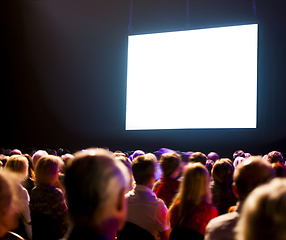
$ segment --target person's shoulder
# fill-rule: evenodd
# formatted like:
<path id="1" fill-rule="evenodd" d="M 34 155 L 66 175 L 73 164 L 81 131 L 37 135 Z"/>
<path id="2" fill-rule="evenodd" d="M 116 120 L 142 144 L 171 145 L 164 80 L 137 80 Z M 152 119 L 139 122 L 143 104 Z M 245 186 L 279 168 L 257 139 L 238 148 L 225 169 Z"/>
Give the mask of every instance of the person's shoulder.
<path id="1" fill-rule="evenodd" d="M 155 193 L 157 189 L 162 183 L 162 180 L 160 179 L 158 180 L 154 183 L 154 184 L 152 188 L 152 189 Z"/>
<path id="2" fill-rule="evenodd" d="M 76 226 L 68 233 L 66 235 L 62 240 L 76 240 L 85 239 L 102 240 L 106 240 L 103 236 L 97 233 L 97 232 L 90 228 L 86 226 Z"/>
<path id="3" fill-rule="evenodd" d="M 239 216 L 239 213 L 235 211 L 235 212 L 228 213 L 224 214 L 212 219 L 212 220 L 208 223 L 207 228 L 216 229 L 225 229 L 231 226 L 232 225 L 234 226 L 238 220 Z"/>

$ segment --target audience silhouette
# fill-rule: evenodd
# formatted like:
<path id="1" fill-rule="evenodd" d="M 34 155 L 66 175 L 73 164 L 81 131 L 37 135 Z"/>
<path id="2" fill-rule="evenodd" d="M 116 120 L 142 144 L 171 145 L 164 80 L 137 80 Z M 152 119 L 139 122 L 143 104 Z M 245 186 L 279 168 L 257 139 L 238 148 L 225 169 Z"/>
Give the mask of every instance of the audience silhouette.
<path id="1" fill-rule="evenodd" d="M 73 153 L 66 149 L 40 149 L 28 148 L 23 151 L 16 148 L 7 149 L 1 148 L 0 157 L 0 239 L 53 240 L 97 239 L 102 240 L 159 240 L 194 239 L 217 240 L 284 239 L 286 226 L 285 221 L 284 196 L 286 192 L 286 167 L 282 153 L 278 151 L 271 151 L 260 156 L 254 156 L 241 150 L 234 151 L 232 158 L 220 158 L 218 153 L 212 152 L 206 155 L 201 152 L 190 151 L 182 152 L 166 148 L 150 153 L 140 150 L 124 152 L 117 150 L 113 152 L 107 149 L 96 148 L 86 149 Z"/>

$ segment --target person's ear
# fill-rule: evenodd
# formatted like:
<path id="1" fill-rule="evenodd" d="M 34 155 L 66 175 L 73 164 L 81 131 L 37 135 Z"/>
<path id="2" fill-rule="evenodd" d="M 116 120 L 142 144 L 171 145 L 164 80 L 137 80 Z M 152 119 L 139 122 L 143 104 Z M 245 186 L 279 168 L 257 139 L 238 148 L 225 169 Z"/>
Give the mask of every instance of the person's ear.
<path id="1" fill-rule="evenodd" d="M 232 190 L 235 196 L 238 198 L 238 194 L 237 187 L 234 181 L 232 185 Z"/>
<path id="2" fill-rule="evenodd" d="M 115 216 L 118 222 L 118 230 L 122 230 L 125 224 L 128 209 L 127 208 L 127 199 L 125 197 L 125 190 L 124 188 L 119 191 L 119 193 L 116 208 Z"/>
<path id="3" fill-rule="evenodd" d="M 121 189 L 119 192 L 117 204 L 117 206 L 116 206 L 118 211 L 119 211 L 123 210 L 121 209 L 124 208 L 126 199 L 125 198 L 125 189 Z"/>

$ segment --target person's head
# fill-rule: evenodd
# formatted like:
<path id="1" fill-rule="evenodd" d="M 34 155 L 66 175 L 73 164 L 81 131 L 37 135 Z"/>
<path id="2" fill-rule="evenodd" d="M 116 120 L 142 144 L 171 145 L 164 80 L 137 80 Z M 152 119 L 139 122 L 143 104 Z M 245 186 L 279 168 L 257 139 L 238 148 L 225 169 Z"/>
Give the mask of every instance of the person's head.
<path id="1" fill-rule="evenodd" d="M 17 174 L 18 177 L 17 177 L 19 181 L 24 180 L 28 175 L 28 162 L 27 158 L 21 155 L 14 155 L 10 157 L 6 163 L 4 169 L 12 172 L 16 174 Z"/>
<path id="2" fill-rule="evenodd" d="M 233 163 L 234 168 L 236 168 L 238 165 L 240 163 L 246 159 L 242 157 L 236 157 L 236 158 Z"/>
<path id="3" fill-rule="evenodd" d="M 120 160 L 126 167 L 129 173 L 130 179 L 130 189 L 134 188 L 133 187 L 134 182 L 133 177 L 131 166 L 132 164 L 131 160 L 127 157 L 122 155 L 118 155 L 113 153 L 113 156 L 114 154 L 116 160 Z"/>
<path id="4" fill-rule="evenodd" d="M 234 169 L 231 160 L 227 158 L 223 158 L 221 159 L 216 161 L 212 169 L 212 172 L 211 172 L 214 182 L 223 183 L 227 184 L 227 185 L 231 183 L 233 179 L 233 173 Z"/>
<path id="5" fill-rule="evenodd" d="M 14 176 L 10 173 L 1 171 L 0 174 L 0 238 L 4 236 L 7 232 L 13 229 L 16 229 L 18 224 L 18 216 L 17 212 L 19 212 L 19 206 L 22 205 L 18 203 L 17 196 L 16 184 L 14 180 Z"/>
<path id="6" fill-rule="evenodd" d="M 49 154 L 45 151 L 43 150 L 39 150 L 35 152 L 32 157 L 32 161 L 34 168 L 35 168 L 38 161 L 41 157 L 48 155 Z"/>
<path id="7" fill-rule="evenodd" d="M 254 190 L 248 197 L 245 202 L 243 206 L 241 215 L 236 228 L 237 235 L 236 239 L 241 240 L 284 240 L 286 236 L 286 180 L 276 178 L 269 183 L 259 187 Z"/>
<path id="8" fill-rule="evenodd" d="M 29 177 L 33 179 L 34 179 L 35 175 L 34 171 L 34 167 L 32 162 L 31 157 L 29 154 L 26 153 L 21 156 L 24 156 L 28 161 L 28 177 Z"/>
<path id="9" fill-rule="evenodd" d="M 135 181 L 137 185 L 148 185 L 152 184 L 155 180 L 156 167 L 157 163 L 153 156 L 150 154 L 147 154 L 138 156 L 133 160 L 132 165 L 132 170 Z"/>
<path id="10" fill-rule="evenodd" d="M 245 154 L 243 150 L 238 150 L 234 152 L 233 155 L 233 160 L 237 159 L 235 158 L 237 157 L 241 157 L 245 158 Z"/>
<path id="11" fill-rule="evenodd" d="M 165 177 L 172 177 L 170 176 L 177 178 L 180 172 L 180 169 L 181 157 L 179 154 L 175 153 L 166 153 L 162 155 L 160 161 L 160 166 L 162 170 L 164 178 Z M 177 173 L 176 176 L 173 176 L 174 174 L 175 171 Z"/>
<path id="12" fill-rule="evenodd" d="M 128 189 L 129 185 L 129 174 L 127 169 L 120 160 L 116 160 L 113 154 L 106 150 L 102 149 L 89 149 L 83 152 L 79 152 L 75 154 L 75 158 L 71 159 L 67 163 L 64 183 L 66 191 L 67 201 L 72 222 L 76 225 L 81 224 L 89 225 L 94 228 L 98 228 L 103 222 L 109 219 L 115 219 L 120 229 L 122 228 L 126 217 L 126 201 L 124 195 Z"/>
<path id="13" fill-rule="evenodd" d="M 169 212 L 172 212 L 174 208 L 178 203 L 179 207 L 179 215 L 175 224 L 176 227 L 181 227 L 184 223 L 186 219 L 187 215 L 190 210 L 195 208 L 196 206 L 200 204 L 203 199 L 211 204 L 211 193 L 209 184 L 210 182 L 210 176 L 208 171 L 205 166 L 200 163 L 194 163 L 190 162 L 186 167 L 183 176 L 179 191 L 169 209 Z"/>
<path id="14" fill-rule="evenodd" d="M 24 151 L 25 154 L 29 154 L 30 156 L 31 158 L 35 152 L 35 149 L 33 148 L 26 148 Z"/>
<path id="15" fill-rule="evenodd" d="M 209 159 L 206 161 L 205 167 L 207 168 L 207 169 L 211 177 L 211 172 L 214 165 L 214 161 Z"/>
<path id="16" fill-rule="evenodd" d="M 204 166 L 206 163 L 207 158 L 206 155 L 200 152 L 196 152 L 192 154 L 189 158 L 189 162 L 199 162 L 203 164 Z"/>
<path id="17" fill-rule="evenodd" d="M 141 155 L 144 155 L 145 153 L 145 152 L 141 150 L 137 150 L 133 152 L 133 154 L 129 156 L 129 158 L 132 162 L 137 156 Z"/>
<path id="18" fill-rule="evenodd" d="M 260 185 L 268 182 L 275 177 L 275 173 L 273 169 L 270 164 L 265 161 L 262 161 L 262 158 L 258 156 L 253 156 L 251 157 L 246 159 L 238 165 L 235 171 L 234 176 L 234 192 L 236 192 L 240 200 L 245 200 L 251 191 Z"/>
<path id="19" fill-rule="evenodd" d="M 282 178 L 286 177 L 286 169 L 285 165 L 284 165 L 279 162 L 274 162 L 276 163 L 272 163 L 271 165 L 275 172 L 277 178 L 278 177 L 284 177 Z"/>
<path id="20" fill-rule="evenodd" d="M 59 157 L 51 155 L 46 155 L 39 159 L 36 165 L 35 172 L 36 181 L 35 182 L 36 186 L 43 185 L 54 185 L 58 180 L 58 176 L 60 169 L 60 164 L 62 160 Z"/>
<path id="21" fill-rule="evenodd" d="M 10 156 L 17 155 L 22 155 L 22 152 L 18 149 L 12 149 L 14 150 L 10 151 Z"/>
<path id="22" fill-rule="evenodd" d="M 277 151 L 271 151 L 273 152 L 269 152 L 267 156 L 267 161 L 270 163 L 280 162 L 281 164 L 285 164 L 285 162 L 281 153 Z"/>
<path id="23" fill-rule="evenodd" d="M 198 205 L 203 199 L 209 202 L 211 201 L 210 194 L 210 187 L 209 189 L 210 178 L 209 173 L 205 166 L 204 166 L 200 163 L 189 163 L 186 167 L 181 185 L 181 187 L 179 193 L 181 196 L 181 201 L 191 202 L 192 203 L 196 205 Z"/>
<path id="24" fill-rule="evenodd" d="M 214 162 L 219 159 L 220 159 L 219 155 L 215 152 L 210 152 L 207 156 L 208 159 L 213 161 Z"/>

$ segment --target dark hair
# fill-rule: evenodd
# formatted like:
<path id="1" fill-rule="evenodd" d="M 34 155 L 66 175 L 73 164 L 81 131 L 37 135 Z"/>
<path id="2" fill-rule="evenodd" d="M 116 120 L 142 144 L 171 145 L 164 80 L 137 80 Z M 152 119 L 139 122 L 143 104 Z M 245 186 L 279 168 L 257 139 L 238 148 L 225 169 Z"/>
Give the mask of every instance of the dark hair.
<path id="1" fill-rule="evenodd" d="M 136 182 L 136 184 L 147 184 L 155 173 L 156 171 L 156 164 L 155 160 L 151 156 L 147 154 L 148 155 L 142 155 L 138 156 L 133 160 L 132 165 L 132 170 L 134 178 Z"/>
<path id="2" fill-rule="evenodd" d="M 285 162 L 281 153 L 277 151 L 273 151 L 269 153 L 268 154 L 267 159 L 269 163 L 272 163 L 279 162 L 283 164 L 285 163 Z"/>
<path id="3" fill-rule="evenodd" d="M 243 150 L 238 150 L 234 152 L 233 155 L 233 159 L 234 161 L 236 157 L 241 157 L 245 158 L 245 154 Z"/>
<path id="4" fill-rule="evenodd" d="M 160 166 L 162 170 L 163 174 L 165 177 L 169 177 L 180 165 L 181 161 L 181 157 L 179 154 L 175 153 L 166 153 L 162 155 L 160 161 Z"/>
<path id="5" fill-rule="evenodd" d="M 240 163 L 236 169 L 234 176 L 234 180 L 237 191 L 240 199 L 245 199 L 251 191 L 260 185 L 266 183 L 272 179 L 275 175 L 274 169 L 271 166 L 267 161 L 263 161 L 260 156 L 252 156 Z"/>
<path id="6" fill-rule="evenodd" d="M 286 168 L 285 166 L 280 163 L 282 162 L 276 162 L 271 164 L 276 174 L 276 177 L 286 177 Z"/>
<path id="7" fill-rule="evenodd" d="M 199 162 L 203 164 L 204 166 L 206 163 L 207 158 L 206 155 L 200 152 L 196 152 L 192 154 L 189 158 L 189 162 Z"/>
<path id="8" fill-rule="evenodd" d="M 231 183 L 233 179 L 233 175 L 234 169 L 231 163 L 231 160 L 226 158 L 218 160 L 217 160 L 214 165 L 211 173 L 214 181 L 217 182 L 229 184 Z"/>

